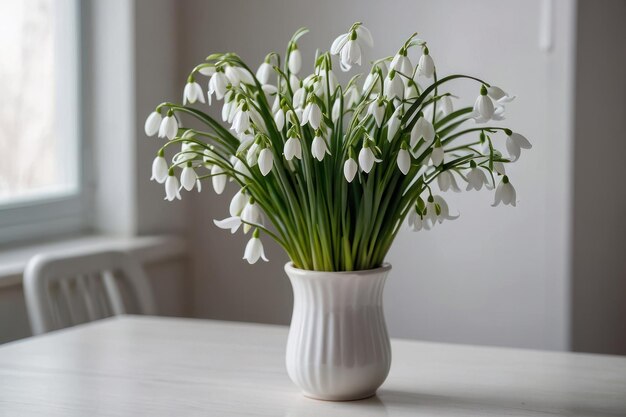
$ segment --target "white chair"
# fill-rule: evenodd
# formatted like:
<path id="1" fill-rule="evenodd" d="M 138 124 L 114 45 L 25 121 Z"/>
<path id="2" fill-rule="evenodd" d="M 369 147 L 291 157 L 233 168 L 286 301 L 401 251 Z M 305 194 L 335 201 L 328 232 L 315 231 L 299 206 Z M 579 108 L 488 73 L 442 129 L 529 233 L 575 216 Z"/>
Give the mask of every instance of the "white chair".
<path id="1" fill-rule="evenodd" d="M 148 280 L 140 264 L 127 253 L 114 251 L 65 254 L 61 253 L 37 255 L 30 260 L 24 272 L 24 292 L 32 330 L 35 335 L 115 315 L 127 313 L 155 314 L 155 306 Z"/>

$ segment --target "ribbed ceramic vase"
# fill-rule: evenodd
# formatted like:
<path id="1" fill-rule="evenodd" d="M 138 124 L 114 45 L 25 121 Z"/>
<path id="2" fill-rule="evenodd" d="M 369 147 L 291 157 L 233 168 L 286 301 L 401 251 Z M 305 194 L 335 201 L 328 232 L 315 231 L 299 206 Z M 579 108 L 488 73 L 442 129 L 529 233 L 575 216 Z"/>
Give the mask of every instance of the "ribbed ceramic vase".
<path id="1" fill-rule="evenodd" d="M 391 362 L 390 343 L 383 312 L 382 297 L 385 281 L 391 267 L 388 263 L 377 269 L 349 272 L 325 272 L 300 270 L 287 263 L 285 269 L 293 287 L 294 305 L 287 346 L 286 361 L 287 372 L 292 380 L 302 391 L 305 396 L 325 400 L 343 401 L 360 399 L 372 396 L 387 377 Z"/>

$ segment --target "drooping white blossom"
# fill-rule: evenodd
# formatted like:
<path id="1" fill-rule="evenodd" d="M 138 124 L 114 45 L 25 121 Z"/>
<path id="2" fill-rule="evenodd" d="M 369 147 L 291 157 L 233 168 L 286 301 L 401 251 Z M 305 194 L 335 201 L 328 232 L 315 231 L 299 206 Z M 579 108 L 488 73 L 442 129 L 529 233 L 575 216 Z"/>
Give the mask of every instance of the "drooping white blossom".
<path id="1" fill-rule="evenodd" d="M 450 189 L 455 192 L 459 192 L 461 191 L 452 172 L 452 171 L 445 170 L 437 176 L 437 180 L 439 188 L 442 192 L 446 192 Z"/>
<path id="2" fill-rule="evenodd" d="M 421 114 L 413 127 L 411 131 L 410 138 L 410 143 L 411 147 L 415 147 L 420 139 L 424 139 L 426 143 L 430 144 L 435 138 L 435 131 L 434 127 L 431 122 L 424 118 Z"/>
<path id="3" fill-rule="evenodd" d="M 428 47 L 424 47 L 423 52 L 419 60 L 418 67 L 418 71 L 417 69 L 418 74 L 427 78 L 432 78 L 434 74 L 435 70 L 435 65 L 433 60 L 429 53 Z"/>
<path id="4" fill-rule="evenodd" d="M 208 88 L 208 92 L 207 96 L 209 104 L 211 104 L 211 98 L 214 93 L 218 100 L 221 100 L 227 92 L 227 88 L 229 81 L 224 72 L 220 71 L 216 71 L 213 75 L 209 81 Z"/>
<path id="5" fill-rule="evenodd" d="M 411 165 L 411 156 L 408 150 L 404 148 L 401 148 L 398 153 L 397 158 L 397 165 L 401 172 L 405 175 L 407 175 L 410 169 Z"/>
<path id="6" fill-rule="evenodd" d="M 385 107 L 384 103 L 382 99 L 376 99 L 369 105 L 367 114 L 372 115 L 375 121 L 376 125 L 380 128 L 382 124 L 384 118 L 385 112 Z"/>
<path id="7" fill-rule="evenodd" d="M 279 108 L 274 115 L 274 121 L 276 125 L 276 127 L 279 131 L 282 130 L 285 124 L 285 114 L 282 108 Z"/>
<path id="8" fill-rule="evenodd" d="M 300 140 L 296 137 L 290 137 L 286 142 L 284 148 L 284 155 L 286 160 L 290 161 L 295 157 L 300 160 L 302 159 L 302 149 Z"/>
<path id="9" fill-rule="evenodd" d="M 488 179 L 484 171 L 480 168 L 474 164 L 470 169 L 466 177 L 468 182 L 467 186 L 466 191 L 475 190 L 481 190 L 483 186 L 489 188 L 489 184 Z"/>
<path id="10" fill-rule="evenodd" d="M 168 165 L 166 160 L 163 155 L 162 150 L 157 157 L 153 160 L 152 167 L 152 177 L 149 179 L 156 181 L 161 184 L 165 182 L 168 177 Z"/>
<path id="11" fill-rule="evenodd" d="M 250 120 L 251 116 L 249 110 L 248 112 L 247 107 L 244 103 L 243 107 L 240 106 L 236 112 L 232 123 L 231 130 L 234 130 L 238 134 L 242 134 L 250 128 Z"/>
<path id="12" fill-rule="evenodd" d="M 195 171 L 192 166 L 192 162 L 188 162 L 186 166 L 182 170 L 180 182 L 181 182 L 181 187 L 188 191 L 191 191 L 197 183 L 198 177 Z"/>
<path id="13" fill-rule="evenodd" d="M 273 155 L 270 149 L 266 147 L 261 150 L 259 154 L 258 161 L 259 168 L 262 175 L 265 176 L 272 170 L 273 164 Z"/>
<path id="14" fill-rule="evenodd" d="M 166 195 L 165 199 L 169 201 L 173 201 L 175 199 L 181 200 L 181 196 L 179 191 L 180 185 L 177 177 L 174 175 L 173 170 L 170 170 L 169 174 L 165 182 L 165 187 Z"/>
<path id="15" fill-rule="evenodd" d="M 218 195 L 223 193 L 227 182 L 227 177 L 223 169 L 218 165 L 213 165 L 211 169 L 212 183 L 214 190 Z"/>
<path id="16" fill-rule="evenodd" d="M 262 214 L 257 204 L 253 201 L 249 201 L 244 208 L 241 215 L 241 219 L 244 224 L 243 229 L 244 233 L 248 232 L 252 226 L 250 225 L 258 225 L 262 224 Z"/>
<path id="17" fill-rule="evenodd" d="M 476 100 L 473 109 L 474 115 L 477 116 L 477 122 L 483 122 L 487 121 L 491 119 L 494 113 L 495 109 L 493 102 L 487 94 L 487 90 L 485 86 L 481 86 L 480 94 Z"/>
<path id="18" fill-rule="evenodd" d="M 387 76 L 384 81 L 384 94 L 387 99 L 391 100 L 395 98 L 402 98 L 404 91 L 404 85 L 399 74 L 392 70 Z"/>
<path id="19" fill-rule="evenodd" d="M 239 190 L 232 198 L 229 207 L 229 212 L 231 216 L 240 216 L 245 206 L 248 202 L 249 198 L 243 190 Z"/>
<path id="20" fill-rule="evenodd" d="M 388 141 L 392 141 L 400 127 L 402 118 L 403 108 L 399 105 L 389 119 L 388 124 L 387 137 Z"/>
<path id="21" fill-rule="evenodd" d="M 444 152 L 443 147 L 439 146 L 435 146 L 432 151 L 430 156 L 430 160 L 431 160 L 434 166 L 438 166 L 442 164 L 444 160 Z"/>
<path id="22" fill-rule="evenodd" d="M 523 135 L 509 131 L 507 131 L 506 147 L 512 161 L 515 161 L 519 159 L 521 153 L 521 149 L 530 149 L 533 147 L 530 143 Z"/>
<path id="23" fill-rule="evenodd" d="M 494 202 L 491 206 L 497 206 L 501 203 L 505 205 L 509 205 L 516 206 L 516 192 L 513 186 L 510 182 L 508 176 L 504 175 L 502 180 L 497 187 L 495 193 L 495 197 Z"/>
<path id="24" fill-rule="evenodd" d="M 201 86 L 190 77 L 189 81 L 185 85 L 183 93 L 183 104 L 191 103 L 192 104 L 198 101 L 205 103 L 204 93 Z"/>
<path id="25" fill-rule="evenodd" d="M 336 38 L 332 44 L 330 50 L 331 55 L 340 55 L 340 65 L 343 71 L 349 71 L 354 64 L 360 65 L 362 58 L 362 48 L 363 44 L 373 48 L 373 40 L 370 31 L 365 27 L 359 23 L 349 32 L 341 35 Z"/>
<path id="26" fill-rule="evenodd" d="M 160 112 L 154 111 L 147 117 L 144 127 L 145 132 L 147 136 L 153 136 L 158 133 L 162 121 L 162 117 Z"/>
<path id="27" fill-rule="evenodd" d="M 311 151 L 312 154 L 317 160 L 322 161 L 327 153 L 330 155 L 330 151 L 329 151 L 325 140 L 320 136 L 316 135 L 312 142 Z"/>
<path id="28" fill-rule="evenodd" d="M 170 140 L 174 139 L 178 132 L 178 122 L 172 111 L 170 110 L 167 115 L 162 121 L 159 128 L 158 137 L 161 138 L 167 137 Z"/>
<path id="29" fill-rule="evenodd" d="M 244 253 L 243 259 L 247 261 L 250 264 L 254 264 L 260 259 L 266 262 L 269 262 L 264 253 L 264 249 L 261 241 L 258 236 L 258 229 L 257 229 L 247 244 Z"/>
<path id="30" fill-rule="evenodd" d="M 394 57 L 391 62 L 390 67 L 391 70 L 399 71 L 407 77 L 412 77 L 414 69 L 412 64 L 409 58 L 408 58 L 406 49 L 402 48 Z"/>
<path id="31" fill-rule="evenodd" d="M 263 85 L 268 84 L 268 83 L 273 72 L 273 69 L 271 65 L 267 62 L 263 62 L 259 67 L 256 73 L 256 77 L 261 84 Z"/>
<path id="32" fill-rule="evenodd" d="M 360 151 L 358 157 L 359 165 L 364 173 L 369 173 L 373 167 L 375 162 L 383 162 L 376 157 L 371 147 L 367 141 Z"/>
<path id="33" fill-rule="evenodd" d="M 288 65 L 289 71 L 293 74 L 298 74 L 301 68 L 302 64 L 302 59 L 300 51 L 296 48 L 298 47 L 294 45 L 294 47 L 291 51 L 288 58 Z"/>
<path id="34" fill-rule="evenodd" d="M 322 113 L 318 105 L 314 101 L 310 101 L 304 109 L 301 121 L 301 125 L 308 123 L 314 129 L 318 129 L 320 126 L 322 118 Z"/>
<path id="35" fill-rule="evenodd" d="M 333 124 L 337 122 L 341 116 L 341 99 L 337 98 L 334 103 L 333 105 L 331 117 Z"/>
<path id="36" fill-rule="evenodd" d="M 358 172 L 358 165 L 356 161 L 351 157 L 345 161 L 343 169 L 344 176 L 349 183 L 352 182 L 355 177 L 357 172 Z"/>

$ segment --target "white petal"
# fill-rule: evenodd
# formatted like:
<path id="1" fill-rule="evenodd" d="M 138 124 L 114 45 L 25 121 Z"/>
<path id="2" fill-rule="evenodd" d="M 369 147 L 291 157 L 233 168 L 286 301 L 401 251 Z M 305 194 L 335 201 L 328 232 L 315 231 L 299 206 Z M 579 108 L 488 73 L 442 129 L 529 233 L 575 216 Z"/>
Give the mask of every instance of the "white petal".
<path id="1" fill-rule="evenodd" d="M 360 168 L 366 173 L 369 173 L 373 167 L 376 158 L 375 157 L 372 151 L 369 147 L 363 147 L 360 151 L 358 156 Z"/>
<path id="2" fill-rule="evenodd" d="M 368 47 L 373 47 L 374 45 L 373 39 L 370 31 L 365 26 L 361 25 L 359 25 L 356 30 L 358 39 L 360 39 L 364 41 L 366 45 L 370 46 Z"/>
<path id="3" fill-rule="evenodd" d="M 430 157 L 434 165 L 437 166 L 441 164 L 443 162 L 444 158 L 444 151 L 442 147 L 435 147 L 433 149 Z"/>
<path id="4" fill-rule="evenodd" d="M 229 213 L 233 216 L 239 216 L 243 210 L 248 201 L 248 197 L 240 190 L 235 195 L 232 199 L 229 206 Z"/>
<path id="5" fill-rule="evenodd" d="M 300 51 L 297 49 L 291 51 L 289 55 L 288 64 L 289 71 L 294 74 L 296 74 L 300 71 L 301 67 L 301 62 L 302 60 Z"/>
<path id="6" fill-rule="evenodd" d="M 212 179 L 212 184 L 214 189 L 217 194 L 222 194 L 225 188 L 227 181 L 227 177 L 224 173 L 223 169 L 215 164 L 211 169 Z"/>
<path id="7" fill-rule="evenodd" d="M 410 155 L 408 151 L 404 149 L 400 149 L 398 153 L 397 159 L 397 163 L 398 167 L 403 174 L 407 175 L 410 169 L 411 165 L 411 159 Z"/>
<path id="8" fill-rule="evenodd" d="M 269 148 L 263 148 L 259 154 L 258 162 L 260 171 L 263 176 L 265 176 L 271 171 L 273 164 L 273 154 Z"/>
<path id="9" fill-rule="evenodd" d="M 531 149 L 532 147 L 531 143 L 522 135 L 518 133 L 512 133 L 511 137 L 512 139 L 520 148 L 525 149 Z"/>
<path id="10" fill-rule="evenodd" d="M 197 175 L 192 167 L 185 166 L 181 174 L 181 183 L 182 187 L 188 191 L 190 191 L 194 188 L 197 179 Z"/>
<path id="11" fill-rule="evenodd" d="M 144 127 L 145 132 L 147 136 L 153 136 L 158 133 L 160 125 L 162 121 L 162 117 L 160 113 L 153 111 L 147 118 Z"/>
<path id="12" fill-rule="evenodd" d="M 358 170 L 358 166 L 356 161 L 354 159 L 350 158 L 344 162 L 344 176 L 348 182 L 352 182 Z"/>
<path id="13" fill-rule="evenodd" d="M 218 227 L 222 229 L 230 229 L 232 234 L 233 233 L 234 233 L 238 230 L 242 223 L 240 217 L 234 216 L 221 220 L 213 220 L 214 224 Z"/>
<path id="14" fill-rule="evenodd" d="M 348 40 L 348 35 L 347 33 L 339 36 L 334 40 L 332 44 L 330 49 L 330 53 L 333 55 L 337 55 L 341 50 Z"/>
<path id="15" fill-rule="evenodd" d="M 506 140 L 506 147 L 509 154 L 510 158 L 512 161 L 516 161 L 520 156 L 521 152 L 521 148 L 513 138 L 509 136 Z"/>
<path id="16" fill-rule="evenodd" d="M 159 183 L 164 183 L 168 176 L 168 167 L 167 162 L 164 157 L 157 156 L 153 161 L 152 168 L 152 175 L 151 180 L 155 180 Z"/>

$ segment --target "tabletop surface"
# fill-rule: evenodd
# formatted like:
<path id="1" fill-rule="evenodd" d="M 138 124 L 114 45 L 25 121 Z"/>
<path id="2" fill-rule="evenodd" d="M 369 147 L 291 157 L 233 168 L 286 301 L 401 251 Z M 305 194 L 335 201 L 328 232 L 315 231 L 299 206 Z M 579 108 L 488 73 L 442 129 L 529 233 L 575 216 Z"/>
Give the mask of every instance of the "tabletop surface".
<path id="1" fill-rule="evenodd" d="M 122 316 L 0 346 L 0 416 L 221 416 L 292 416 L 296 417 L 319 416 L 431 416 L 626 416 L 626 358 L 620 357 L 429 343 L 392 339 L 393 362 L 389 377 L 376 396 L 366 400 L 340 403 L 314 400 L 303 397 L 287 376 L 284 364 L 287 327 L 191 319 Z"/>

